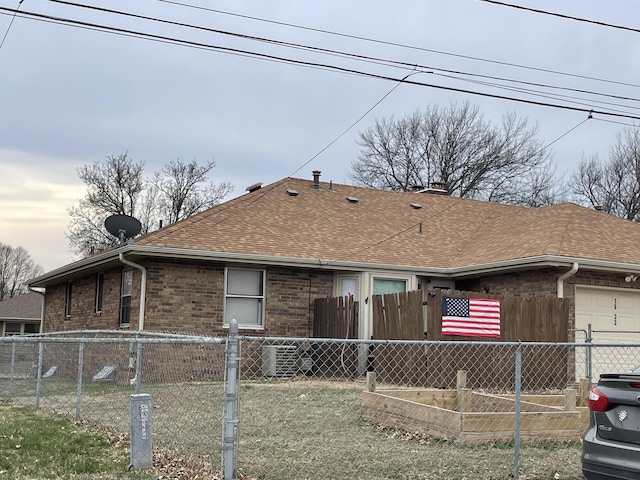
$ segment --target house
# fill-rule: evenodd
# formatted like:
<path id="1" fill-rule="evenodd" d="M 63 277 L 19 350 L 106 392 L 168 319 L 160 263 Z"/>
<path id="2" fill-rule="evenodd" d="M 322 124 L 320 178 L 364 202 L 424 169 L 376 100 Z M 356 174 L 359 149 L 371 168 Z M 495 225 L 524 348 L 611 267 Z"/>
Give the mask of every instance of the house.
<path id="1" fill-rule="evenodd" d="M 32 334 L 40 333 L 41 321 L 43 313 L 43 294 L 33 291 L 0 302 L 0 332 L 2 336 Z"/>
<path id="2" fill-rule="evenodd" d="M 570 324 L 580 330 L 627 331 L 640 329 L 640 225 L 571 203 L 538 208 L 528 208 L 452 197 L 440 188 L 419 189 L 414 192 L 383 191 L 322 181 L 317 170 L 312 179 L 286 178 L 266 186 L 253 185 L 246 194 L 177 223 L 136 238 L 119 247 L 58 268 L 32 280 L 29 286 L 45 288 L 44 328 L 45 332 L 84 329 L 136 329 L 200 333 L 210 335 L 223 334 L 232 317 L 238 320 L 243 335 L 311 337 L 313 330 L 313 303 L 316 298 L 352 294 L 359 302 L 359 338 L 371 338 L 371 295 L 415 289 L 451 288 L 494 294 L 555 295 L 571 301 Z"/>

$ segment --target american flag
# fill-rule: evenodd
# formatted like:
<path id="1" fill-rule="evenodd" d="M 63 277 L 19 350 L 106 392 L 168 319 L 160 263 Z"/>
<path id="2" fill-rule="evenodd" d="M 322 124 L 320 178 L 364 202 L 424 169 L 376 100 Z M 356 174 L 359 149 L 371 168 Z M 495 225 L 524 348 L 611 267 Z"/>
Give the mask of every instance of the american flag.
<path id="1" fill-rule="evenodd" d="M 442 296 L 442 334 L 447 335 L 500 337 L 500 301 L 495 299 L 452 297 Z"/>

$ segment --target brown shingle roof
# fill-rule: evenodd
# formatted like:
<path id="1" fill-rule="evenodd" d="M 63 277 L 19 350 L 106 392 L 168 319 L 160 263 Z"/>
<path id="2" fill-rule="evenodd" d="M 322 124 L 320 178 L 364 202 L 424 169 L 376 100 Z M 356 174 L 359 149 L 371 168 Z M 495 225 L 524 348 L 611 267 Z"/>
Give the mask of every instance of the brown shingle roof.
<path id="1" fill-rule="evenodd" d="M 390 265 L 448 268 L 462 267 L 546 255 L 640 264 L 640 249 L 636 246 L 640 235 L 640 225 L 570 203 L 540 208 L 526 208 L 440 195 L 384 191 L 344 185 L 331 185 L 321 181 L 319 190 L 312 187 L 312 181 L 286 178 L 254 192 L 235 199 L 165 228 L 136 239 L 135 244 L 156 247 L 168 247 L 280 257 L 292 257 L 325 261 L 348 261 Z M 358 203 L 350 203 L 346 197 L 358 198 Z M 288 195 L 287 190 L 297 190 L 297 196 Z M 421 209 L 412 208 L 411 203 L 421 204 Z"/>
<path id="2" fill-rule="evenodd" d="M 40 320 L 42 313 L 43 296 L 40 293 L 30 292 L 0 302 L 0 320 Z"/>

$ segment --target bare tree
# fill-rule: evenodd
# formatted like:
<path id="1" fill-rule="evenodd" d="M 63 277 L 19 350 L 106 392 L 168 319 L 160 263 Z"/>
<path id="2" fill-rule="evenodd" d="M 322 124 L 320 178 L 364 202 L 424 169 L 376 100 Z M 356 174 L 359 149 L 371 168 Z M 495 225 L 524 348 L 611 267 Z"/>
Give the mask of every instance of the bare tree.
<path id="1" fill-rule="evenodd" d="M 629 127 L 622 130 L 617 136 L 616 142 L 610 149 L 609 158 L 603 162 L 597 155 L 587 158 L 583 158 L 570 180 L 570 188 L 577 202 L 599 208 L 606 212 L 619 217 L 634 221 L 640 221 L 640 132 L 637 127 Z"/>
<path id="2" fill-rule="evenodd" d="M 27 281 L 43 273 L 43 269 L 40 265 L 36 264 L 28 252 L 22 247 L 14 247 L 0 242 L 0 301 L 28 292 Z"/>
<path id="3" fill-rule="evenodd" d="M 208 177 L 215 165 L 212 160 L 201 167 L 195 160 L 186 164 L 179 160 L 169 162 L 161 172 L 148 179 L 143 176 L 144 162 L 135 162 L 126 152 L 124 154 L 106 157 L 105 161 L 86 165 L 78 169 L 78 174 L 87 186 L 87 192 L 78 205 L 67 210 L 71 218 L 67 235 L 73 252 L 83 257 L 117 245 L 119 240 L 108 233 L 104 227 L 104 219 L 111 215 L 120 214 L 134 216 L 141 222 L 142 228 L 141 233 L 147 233 L 157 228 L 162 220 L 169 224 L 187 217 L 214 205 L 233 189 L 229 183 L 214 184 Z"/>
<path id="4" fill-rule="evenodd" d="M 356 184 L 377 188 L 406 191 L 417 185 L 427 186 L 440 181 L 452 195 L 522 205 L 543 205 L 557 202 L 559 191 L 554 180 L 555 169 L 549 154 L 537 137 L 537 127 L 529 127 L 528 122 L 511 113 L 504 116 L 500 125 L 496 126 L 484 120 L 477 108 L 466 102 L 459 106 L 451 104 L 448 108 L 433 106 L 423 113 L 417 111 L 399 120 L 376 120 L 375 125 L 360 134 L 359 144 L 362 148 L 357 160 L 352 163 L 349 176 Z"/>
<path id="5" fill-rule="evenodd" d="M 201 166 L 194 160 L 186 164 L 178 159 L 168 163 L 161 172 L 154 176 L 154 183 L 160 193 L 161 212 L 168 223 L 174 223 L 217 204 L 232 190 L 231 184 L 227 182 L 215 184 L 209 180 L 208 176 L 215 166 L 215 162 L 211 160 Z"/>

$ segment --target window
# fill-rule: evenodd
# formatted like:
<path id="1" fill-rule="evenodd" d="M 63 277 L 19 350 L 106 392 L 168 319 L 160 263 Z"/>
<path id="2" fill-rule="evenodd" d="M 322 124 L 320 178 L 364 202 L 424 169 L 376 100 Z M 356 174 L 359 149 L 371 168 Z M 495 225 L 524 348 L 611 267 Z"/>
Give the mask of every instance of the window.
<path id="1" fill-rule="evenodd" d="M 336 275 L 336 295 L 343 297 L 349 295 L 353 296 L 355 300 L 359 300 L 359 277 L 354 275 Z"/>
<path id="2" fill-rule="evenodd" d="M 4 325 L 4 330 L 3 334 L 6 336 L 18 335 L 29 334 L 35 334 L 39 333 L 40 327 L 39 323 L 23 323 L 5 322 Z"/>
<path id="3" fill-rule="evenodd" d="M 129 268 L 122 271 L 121 299 L 120 316 L 120 325 L 127 325 L 130 323 L 131 303 L 133 279 L 133 270 Z"/>
<path id="4" fill-rule="evenodd" d="M 67 282 L 66 286 L 65 295 L 65 308 L 64 312 L 66 318 L 71 316 L 71 312 L 72 290 L 72 282 Z"/>
<path id="5" fill-rule="evenodd" d="M 264 328 L 264 299 L 265 271 L 261 270 L 232 268 L 227 268 L 225 282 L 225 305 L 224 324 L 228 326 L 233 318 L 237 319 L 239 327 L 250 328 Z"/>
<path id="6" fill-rule="evenodd" d="M 104 279 L 104 274 L 101 272 L 96 275 L 95 299 L 95 312 L 98 313 L 102 312 L 103 301 Z"/>
<path id="7" fill-rule="evenodd" d="M 20 323 L 5 323 L 4 335 L 6 336 L 21 335 L 21 330 L 22 324 Z"/>
<path id="8" fill-rule="evenodd" d="M 373 295 L 381 295 L 385 294 L 402 292 L 406 291 L 406 280 L 391 279 L 375 278 L 373 281 Z"/>

